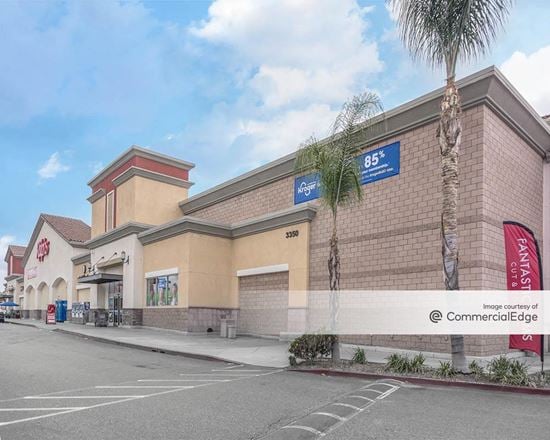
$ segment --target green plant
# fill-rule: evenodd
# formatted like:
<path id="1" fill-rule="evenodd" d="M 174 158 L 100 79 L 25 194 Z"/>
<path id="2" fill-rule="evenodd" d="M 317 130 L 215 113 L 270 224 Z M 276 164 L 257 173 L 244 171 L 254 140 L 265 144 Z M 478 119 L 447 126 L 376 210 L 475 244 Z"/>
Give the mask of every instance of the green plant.
<path id="1" fill-rule="evenodd" d="M 414 373 L 421 373 L 425 371 L 425 358 L 423 354 L 419 353 L 411 359 L 408 356 L 395 353 L 386 358 L 387 362 L 385 366 L 385 370 L 400 373 L 407 373 L 405 374 Z"/>
<path id="2" fill-rule="evenodd" d="M 425 358 L 423 354 L 419 353 L 413 357 L 409 362 L 409 372 L 414 373 L 421 373 L 425 371 Z"/>
<path id="3" fill-rule="evenodd" d="M 364 349 L 360 348 L 361 347 L 356 347 L 352 360 L 353 363 L 364 364 L 368 363 L 367 362 L 367 361 Z"/>
<path id="4" fill-rule="evenodd" d="M 458 159 L 462 133 L 461 100 L 455 81 L 456 66 L 459 60 L 467 62 L 487 53 L 499 30 L 503 25 L 513 4 L 512 0 L 389 0 L 390 6 L 397 17 L 397 22 L 402 41 L 411 54 L 413 59 L 422 59 L 434 68 L 445 67 L 446 73 L 446 86 L 441 105 L 440 118 L 436 133 L 441 158 L 442 192 L 441 231 L 442 247 L 442 266 L 446 290 L 459 290 L 458 207 L 459 168 Z M 466 369 L 463 335 L 451 335 L 451 344 L 453 348 L 452 364 L 461 371 Z"/>
<path id="5" fill-rule="evenodd" d="M 457 372 L 453 367 L 451 363 L 452 362 L 446 361 L 444 362 L 440 361 L 440 366 L 435 370 L 435 374 L 440 377 L 445 378 L 449 378 L 454 376 L 458 373 Z"/>
<path id="6" fill-rule="evenodd" d="M 290 355 L 289 358 L 289 362 L 290 366 L 294 367 L 297 366 L 297 361 L 295 356 L 294 355 Z"/>
<path id="7" fill-rule="evenodd" d="M 382 107 L 380 99 L 375 93 L 368 92 L 354 97 L 343 105 L 342 109 L 332 125 L 330 138 L 321 142 L 312 137 L 301 146 L 296 155 L 295 168 L 295 173 L 317 173 L 321 202 L 331 212 L 331 233 L 329 244 L 328 268 L 330 296 L 329 308 L 331 328 L 336 328 L 338 312 L 338 296 L 340 288 L 340 260 L 337 225 L 338 213 L 339 209 L 357 201 L 361 200 L 363 194 L 361 182 L 361 172 L 356 156 L 358 152 L 357 143 L 357 128 L 360 124 L 362 134 L 367 134 L 378 120 L 373 117 L 382 112 Z M 332 351 L 333 360 L 340 361 L 340 350 L 337 336 Z M 366 144 L 362 143 L 360 147 L 365 148 Z M 365 135 L 361 139 L 369 139 Z"/>
<path id="8" fill-rule="evenodd" d="M 289 351 L 295 358 L 299 358 L 310 362 L 314 360 L 318 357 L 328 356 L 331 352 L 332 346 L 335 340 L 335 336 L 331 335 L 305 334 L 293 340 L 290 345 Z"/>
<path id="9" fill-rule="evenodd" d="M 487 367 L 488 376 L 491 381 L 498 382 L 504 384 L 522 386 L 528 386 L 533 383 L 528 374 L 528 367 L 517 359 L 511 360 L 502 355 L 490 361 Z"/>
<path id="10" fill-rule="evenodd" d="M 386 370 L 398 373 L 406 373 L 410 371 L 409 361 L 408 357 L 396 353 L 392 353 L 388 358 L 386 358 L 387 362 L 385 366 Z"/>
<path id="11" fill-rule="evenodd" d="M 468 367 L 471 374 L 472 374 L 477 378 L 483 377 L 485 373 L 484 369 L 476 360 L 472 360 L 469 365 Z"/>

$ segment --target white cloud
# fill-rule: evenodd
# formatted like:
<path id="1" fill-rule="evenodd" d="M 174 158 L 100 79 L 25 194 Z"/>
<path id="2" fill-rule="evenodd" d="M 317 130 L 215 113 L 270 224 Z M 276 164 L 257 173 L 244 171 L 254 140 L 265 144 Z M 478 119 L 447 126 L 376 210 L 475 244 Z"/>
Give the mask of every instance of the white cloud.
<path id="1" fill-rule="evenodd" d="M 513 55 L 501 65 L 501 70 L 512 83 L 519 91 L 534 107 L 540 114 L 545 115 L 550 113 L 550 81 L 548 75 L 550 71 L 550 45 L 542 48 L 531 54 L 527 54 L 518 51 L 513 53 Z"/>
<path id="2" fill-rule="evenodd" d="M 331 124 L 337 115 L 337 111 L 332 110 L 327 104 L 313 104 L 303 109 L 291 110 L 281 113 L 274 117 L 266 120 L 249 120 L 244 122 L 243 135 L 251 138 L 250 147 L 251 159 L 260 161 L 266 158 L 274 158 L 295 151 L 301 142 L 306 140 L 314 134 L 318 137 L 323 137 L 327 135 Z"/>
<path id="3" fill-rule="evenodd" d="M 3 92 L 0 102 L 0 124 L 23 124 L 35 116 L 49 113 L 80 117 L 94 115 L 121 120 L 137 125 L 163 106 L 164 102 L 180 94 L 185 89 L 186 79 L 183 74 L 184 30 L 173 23 L 168 24 L 158 21 L 145 6 L 137 2 L 108 2 L 91 0 L 82 2 L 28 4 L 24 2 L 0 2 L 0 26 L 2 33 L 0 48 L 3 58 L 10 60 L 9 68 L 0 69 L 0 82 Z"/>
<path id="4" fill-rule="evenodd" d="M 234 81 L 241 94 L 236 104 L 224 104 L 231 116 L 230 124 L 225 117 L 221 121 L 224 127 L 232 126 L 231 133 L 236 143 L 245 147 L 251 161 L 272 159 L 293 150 L 311 134 L 327 129 L 343 102 L 359 91 L 365 91 L 369 77 L 383 69 L 376 42 L 367 38 L 368 24 L 366 20 L 373 7 L 360 7 L 355 0 L 329 0 L 321 2 L 314 0 L 265 0 L 260 2 L 253 0 L 217 0 L 209 7 L 209 18 L 191 28 L 191 33 L 201 39 L 223 48 L 232 56 Z"/>
<path id="5" fill-rule="evenodd" d="M 54 152 L 43 165 L 39 168 L 38 173 L 41 179 L 52 179 L 56 177 L 60 173 L 70 170 L 70 166 L 61 163 L 59 152 Z"/>
<path id="6" fill-rule="evenodd" d="M 5 281 L 4 279 L 7 273 L 7 266 L 4 260 L 5 255 L 7 251 L 8 246 L 15 241 L 15 237 L 8 235 L 0 236 L 0 292 L 4 290 L 4 286 L 3 285 Z"/>

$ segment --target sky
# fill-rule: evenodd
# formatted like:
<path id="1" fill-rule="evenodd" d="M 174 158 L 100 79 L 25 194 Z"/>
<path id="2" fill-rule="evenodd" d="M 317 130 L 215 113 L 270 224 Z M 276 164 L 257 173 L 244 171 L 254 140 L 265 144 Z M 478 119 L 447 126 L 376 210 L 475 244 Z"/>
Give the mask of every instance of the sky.
<path id="1" fill-rule="evenodd" d="M 86 183 L 103 167 L 134 143 L 197 164 L 191 172 L 192 195 L 290 152 L 313 134 L 322 139 L 344 102 L 353 95 L 368 90 L 377 92 L 387 110 L 443 85 L 443 72 L 411 61 L 398 38 L 393 15 L 382 0 L 286 0 L 142 1 L 86 0 L 68 2 L 3 0 L 0 4 L 0 181 L 3 197 L 0 213 L 0 253 L 3 257 L 9 243 L 25 245 L 41 212 L 90 220 L 91 209 L 86 199 L 92 192 Z M 488 55 L 458 68 L 458 78 L 493 64 L 497 65 L 540 114 L 550 114 L 550 31 L 550 4 L 545 0 L 518 0 L 507 23 Z M 0 265 L 0 277 L 4 277 L 5 267 Z"/>

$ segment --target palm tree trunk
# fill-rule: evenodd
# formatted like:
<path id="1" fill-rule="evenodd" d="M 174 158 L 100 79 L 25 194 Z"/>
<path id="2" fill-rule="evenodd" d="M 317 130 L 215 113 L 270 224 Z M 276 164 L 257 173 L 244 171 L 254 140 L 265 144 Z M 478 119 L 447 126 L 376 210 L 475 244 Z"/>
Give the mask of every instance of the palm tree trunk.
<path id="1" fill-rule="evenodd" d="M 330 290 L 330 299 L 329 308 L 331 329 L 334 330 L 336 329 L 338 314 L 338 295 L 340 287 L 340 261 L 338 245 L 338 241 L 336 223 L 336 213 L 333 216 L 333 229 L 330 241 L 330 253 L 328 263 Z M 338 362 L 340 361 L 340 347 L 337 334 L 332 347 L 332 360 Z"/>
<path id="2" fill-rule="evenodd" d="M 461 133 L 462 129 L 460 115 L 461 111 L 459 94 L 453 76 L 447 79 L 447 85 L 441 105 L 441 113 L 437 135 L 440 147 L 442 166 L 443 203 L 441 219 L 442 254 L 444 279 L 446 290 L 459 290 L 458 265 L 458 243 L 457 220 L 458 188 L 459 183 L 458 176 L 458 154 L 461 141 Z M 466 371 L 466 363 L 464 351 L 464 337 L 460 335 L 451 335 L 451 347 L 453 367 L 460 371 Z"/>

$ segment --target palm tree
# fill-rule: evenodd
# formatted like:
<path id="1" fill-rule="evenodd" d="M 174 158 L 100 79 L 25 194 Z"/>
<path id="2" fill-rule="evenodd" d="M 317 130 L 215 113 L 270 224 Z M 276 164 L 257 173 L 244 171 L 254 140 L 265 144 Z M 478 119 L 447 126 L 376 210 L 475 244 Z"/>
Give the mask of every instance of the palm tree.
<path id="1" fill-rule="evenodd" d="M 458 187 L 458 156 L 462 130 L 460 98 L 455 81 L 456 66 L 459 59 L 467 61 L 485 54 L 508 15 L 514 0 L 390 0 L 390 7 L 396 12 L 401 38 L 414 59 L 423 59 L 433 67 L 446 67 L 446 86 L 441 106 L 440 119 L 436 134 L 440 148 L 442 171 L 442 188 L 443 202 L 441 220 L 442 254 L 444 282 L 447 290 L 459 290 L 458 265 L 459 258 L 457 224 Z M 455 368 L 464 371 L 466 367 L 463 336 L 454 334 L 451 338 L 452 361 Z"/>
<path id="2" fill-rule="evenodd" d="M 320 196 L 322 203 L 330 210 L 332 217 L 332 232 L 330 240 L 330 249 L 328 261 L 329 287 L 331 292 L 330 303 L 330 311 L 331 329 L 336 329 L 338 306 L 338 292 L 340 288 L 340 262 L 337 227 L 338 209 L 361 199 L 362 195 L 361 174 L 359 164 L 356 158 L 358 150 L 356 132 L 360 123 L 363 136 L 375 122 L 373 117 L 382 112 L 382 106 L 379 98 L 376 94 L 368 92 L 357 96 L 345 104 L 336 119 L 331 130 L 331 136 L 326 141 L 319 141 L 312 137 L 301 146 L 297 153 L 295 164 L 296 173 L 310 172 L 319 175 Z M 332 359 L 338 361 L 340 357 L 338 337 L 332 348 Z"/>

